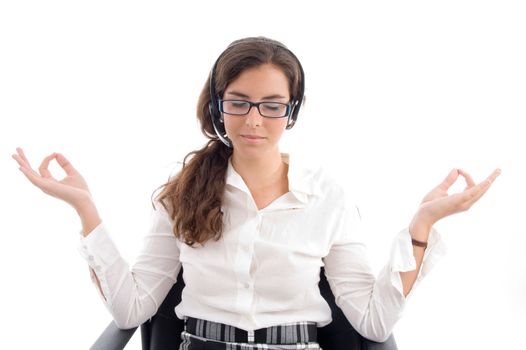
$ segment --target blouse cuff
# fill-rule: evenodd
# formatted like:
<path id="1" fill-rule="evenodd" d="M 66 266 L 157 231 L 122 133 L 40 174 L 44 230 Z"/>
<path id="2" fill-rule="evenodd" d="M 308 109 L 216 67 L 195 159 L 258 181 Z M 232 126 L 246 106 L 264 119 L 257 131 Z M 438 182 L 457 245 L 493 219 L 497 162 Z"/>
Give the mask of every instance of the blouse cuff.
<path id="1" fill-rule="evenodd" d="M 390 259 L 391 281 L 397 290 L 403 295 L 403 285 L 399 272 L 404 272 L 416 270 L 416 260 L 413 254 L 413 247 L 409 228 L 405 228 L 394 239 L 391 249 Z M 441 234 L 432 227 L 428 241 L 428 245 L 424 253 L 423 261 L 419 273 L 415 282 L 412 287 L 408 297 L 421 281 L 432 269 L 437 263 L 447 252 L 447 245 L 443 240 Z"/>
<path id="2" fill-rule="evenodd" d="M 84 237 L 80 229 L 80 240 L 77 249 L 82 257 L 86 260 L 90 268 L 90 274 L 92 282 L 96 285 L 97 284 L 94 274 L 96 274 L 105 297 L 101 296 L 106 304 L 110 305 L 111 297 L 105 274 L 110 267 L 119 259 L 120 255 L 115 244 L 111 238 L 103 222 L 101 222 L 89 235 Z"/>

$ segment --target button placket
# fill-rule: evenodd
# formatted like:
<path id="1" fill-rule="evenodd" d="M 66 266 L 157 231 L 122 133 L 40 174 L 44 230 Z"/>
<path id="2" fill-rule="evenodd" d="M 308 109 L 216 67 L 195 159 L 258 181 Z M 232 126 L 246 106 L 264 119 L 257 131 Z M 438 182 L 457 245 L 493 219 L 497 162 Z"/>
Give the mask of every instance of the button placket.
<path id="1" fill-rule="evenodd" d="M 240 232 L 239 243 L 237 249 L 237 266 L 238 294 L 237 307 L 240 312 L 246 313 L 250 311 L 250 308 L 253 302 L 253 298 L 252 283 L 250 273 L 250 267 L 252 262 L 254 250 L 254 242 L 257 230 L 257 222 L 258 224 L 257 213 L 246 222 L 244 229 Z"/>

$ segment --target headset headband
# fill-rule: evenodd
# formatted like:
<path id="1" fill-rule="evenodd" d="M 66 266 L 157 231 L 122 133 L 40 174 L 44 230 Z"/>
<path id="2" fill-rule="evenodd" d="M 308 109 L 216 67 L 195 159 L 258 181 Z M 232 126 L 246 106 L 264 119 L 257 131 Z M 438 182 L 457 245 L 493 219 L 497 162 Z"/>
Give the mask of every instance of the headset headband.
<path id="1" fill-rule="evenodd" d="M 292 96 L 291 105 L 291 110 L 289 114 L 286 129 L 291 129 L 297 121 L 298 114 L 304 97 L 304 72 L 300 62 L 296 55 L 286 47 L 283 44 L 261 38 L 251 38 L 247 39 L 241 39 L 230 44 L 216 60 L 211 70 L 209 87 L 210 95 L 209 109 L 213 127 L 216 134 L 223 143 L 229 147 L 232 147 L 231 140 L 227 137 L 224 125 L 221 121 L 221 114 L 219 108 L 219 98 L 216 93 L 214 76 L 215 74 L 217 64 L 221 58 L 231 47 L 249 42 L 259 42 L 272 45 L 277 46 L 287 51 L 296 61 L 300 70 L 300 87 L 299 96 Z"/>

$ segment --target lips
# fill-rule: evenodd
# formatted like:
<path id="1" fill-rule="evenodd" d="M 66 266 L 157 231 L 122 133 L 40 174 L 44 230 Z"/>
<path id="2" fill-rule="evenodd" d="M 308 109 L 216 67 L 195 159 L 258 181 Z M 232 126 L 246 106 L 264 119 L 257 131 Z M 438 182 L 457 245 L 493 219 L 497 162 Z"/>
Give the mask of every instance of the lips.
<path id="1" fill-rule="evenodd" d="M 243 137 L 250 139 L 262 139 L 265 138 L 257 135 L 256 135 L 240 135 Z"/>

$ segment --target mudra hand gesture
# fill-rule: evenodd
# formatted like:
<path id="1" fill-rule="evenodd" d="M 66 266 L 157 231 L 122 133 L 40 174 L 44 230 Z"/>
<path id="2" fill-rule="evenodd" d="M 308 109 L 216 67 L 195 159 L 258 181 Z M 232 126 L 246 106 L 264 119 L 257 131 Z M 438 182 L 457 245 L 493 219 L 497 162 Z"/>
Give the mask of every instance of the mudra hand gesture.
<path id="1" fill-rule="evenodd" d="M 427 241 L 430 229 L 436 222 L 445 217 L 454 214 L 467 210 L 484 195 L 494 181 L 501 173 L 501 169 L 496 169 L 489 175 L 487 179 L 476 185 L 470 175 L 461 169 L 453 169 L 442 182 L 428 193 L 423 199 L 418 210 L 413 219 L 410 225 L 410 231 L 413 238 L 422 241 Z M 464 177 L 467 187 L 461 192 L 449 195 L 448 190 L 457 180 L 460 176 Z"/>
<path id="2" fill-rule="evenodd" d="M 12 156 L 20 166 L 19 168 L 30 181 L 48 195 L 58 198 L 66 202 L 77 210 L 87 201 L 91 201 L 91 194 L 87 184 L 82 176 L 61 153 L 54 153 L 44 158 L 37 172 L 32 168 L 23 151 L 21 148 L 17 148 L 17 153 Z M 59 181 L 53 177 L 48 168 L 50 163 L 54 158 L 66 173 L 66 177 Z"/>

